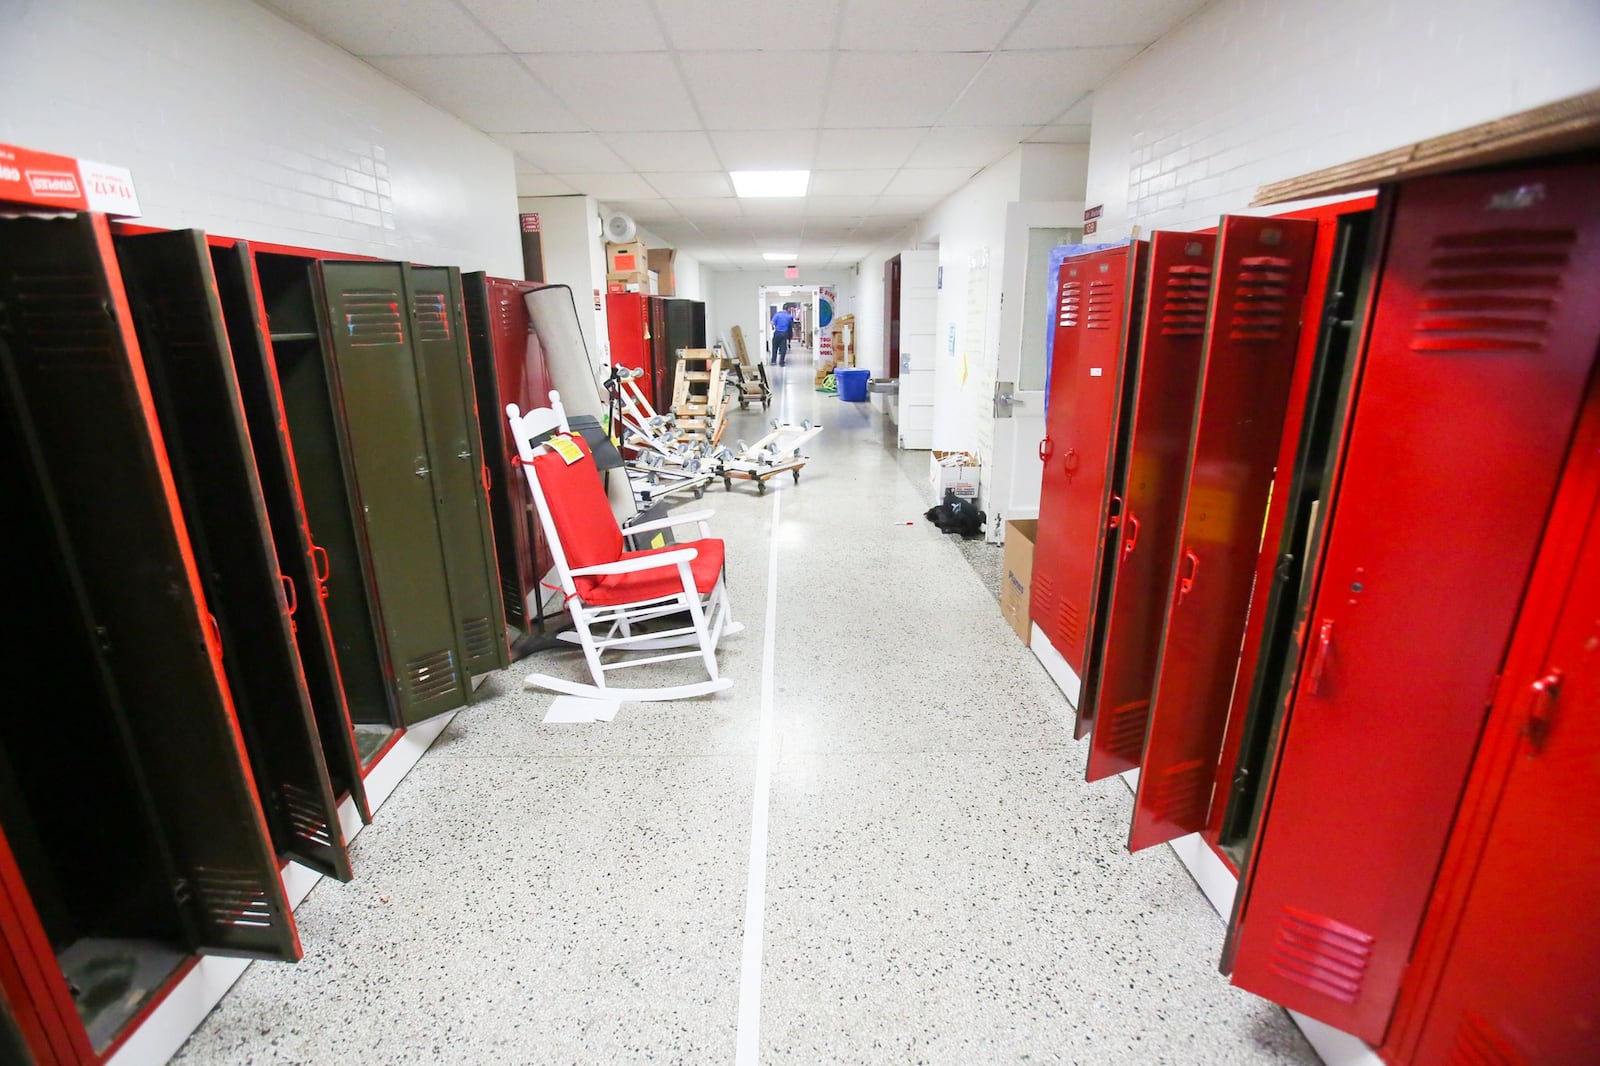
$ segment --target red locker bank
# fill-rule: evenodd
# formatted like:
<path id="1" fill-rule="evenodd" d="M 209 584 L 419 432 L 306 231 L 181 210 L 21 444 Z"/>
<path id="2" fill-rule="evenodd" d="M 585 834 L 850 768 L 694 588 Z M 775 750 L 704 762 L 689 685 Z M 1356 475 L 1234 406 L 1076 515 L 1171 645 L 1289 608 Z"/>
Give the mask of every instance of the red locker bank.
<path id="1" fill-rule="evenodd" d="M 1120 520 L 1121 500 L 1108 490 L 1120 480 L 1130 367 L 1126 354 L 1138 336 L 1139 292 L 1149 247 L 1146 241 L 1066 259 L 1060 267 L 1046 434 L 1038 449 L 1043 464 L 1038 539 L 1035 544 L 1030 613 L 1045 641 L 1067 665 L 1066 696 L 1077 707 L 1094 664 L 1087 658 L 1097 624 L 1102 583 L 1110 577 L 1104 561 L 1110 533 Z M 1090 717 L 1080 709 L 1077 736 L 1087 732 Z"/>
<path id="2" fill-rule="evenodd" d="M 1255 678 L 1255 689 L 1272 694 L 1271 746 L 1251 825 L 1227 953 L 1235 983 L 1376 1044 L 1385 1040 L 1429 904 L 1460 887 L 1438 876 L 1496 687 L 1507 680 L 1505 659 L 1526 595 L 1563 471 L 1577 461 L 1572 442 L 1600 333 L 1600 212 L 1600 165 L 1585 163 L 1417 179 L 1390 188 L 1380 205 L 1375 267 L 1357 356 L 1343 379 L 1346 413 L 1337 420 L 1315 522 L 1304 532 L 1312 548 L 1293 622 L 1297 646 L 1273 678 Z M 1540 675 L 1520 693 L 1531 736 L 1541 736 L 1563 701 L 1563 678 Z M 1594 937 L 1593 911 L 1571 934 Z"/>

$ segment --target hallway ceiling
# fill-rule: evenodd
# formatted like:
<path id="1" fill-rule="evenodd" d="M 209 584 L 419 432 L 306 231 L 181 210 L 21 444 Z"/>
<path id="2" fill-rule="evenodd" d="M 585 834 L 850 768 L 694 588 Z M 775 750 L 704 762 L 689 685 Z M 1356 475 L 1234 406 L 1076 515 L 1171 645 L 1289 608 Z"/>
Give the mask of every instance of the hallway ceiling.
<path id="1" fill-rule="evenodd" d="M 515 152 L 519 195 L 589 194 L 714 268 L 770 268 L 763 251 L 794 251 L 801 266 L 851 265 L 1021 142 L 1087 143 L 1093 89 L 1122 64 L 1206 3 L 1202 0 L 657 0 L 258 0 L 304 29 L 364 60 L 417 94 L 483 131 Z M 725 172 L 740 169 L 812 169 L 810 191 L 803 199 L 736 199 Z"/>

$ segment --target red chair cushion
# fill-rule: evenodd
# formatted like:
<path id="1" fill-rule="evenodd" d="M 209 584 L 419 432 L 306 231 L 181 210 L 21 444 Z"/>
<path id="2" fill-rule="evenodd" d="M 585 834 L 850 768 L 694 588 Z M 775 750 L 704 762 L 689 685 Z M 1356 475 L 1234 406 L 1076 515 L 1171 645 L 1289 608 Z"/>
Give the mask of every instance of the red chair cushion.
<path id="1" fill-rule="evenodd" d="M 575 577 L 574 582 L 578 596 L 585 605 L 594 606 L 620 605 L 674 595 L 683 592 L 677 565 L 626 574 Z M 698 554 L 690 562 L 691 574 L 700 595 L 710 594 L 723 568 L 725 553 L 724 541 L 718 538 L 705 538 L 660 548 L 622 554 L 624 559 L 661 554 L 689 547 L 697 548 Z"/>
<path id="2" fill-rule="evenodd" d="M 570 464 L 558 453 L 546 451 L 533 457 L 533 466 L 570 568 L 579 568 L 615 561 L 623 555 L 624 542 L 587 444 L 576 434 L 566 434 L 583 452 L 582 458 Z"/>

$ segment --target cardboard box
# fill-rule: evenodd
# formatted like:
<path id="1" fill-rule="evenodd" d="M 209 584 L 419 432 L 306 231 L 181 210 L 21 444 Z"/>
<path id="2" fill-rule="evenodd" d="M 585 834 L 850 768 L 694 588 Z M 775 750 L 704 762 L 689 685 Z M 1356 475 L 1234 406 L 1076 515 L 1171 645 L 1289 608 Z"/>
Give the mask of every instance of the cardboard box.
<path id="1" fill-rule="evenodd" d="M 930 461 L 930 483 L 935 491 L 935 502 L 943 501 L 946 490 L 953 490 L 958 497 L 974 501 L 978 498 L 980 473 L 978 457 L 970 452 L 955 452 L 932 450 Z"/>
<path id="2" fill-rule="evenodd" d="M 1031 575 L 1038 522 L 1035 518 L 1006 521 L 1000 601 L 1001 614 L 1026 646 L 1030 644 L 1031 626 L 1030 606 L 1031 594 Z"/>
<path id="3" fill-rule="evenodd" d="M 649 249 L 647 255 L 648 270 L 657 275 L 656 295 L 675 296 L 675 282 L 674 267 L 675 249 Z"/>
<path id="4" fill-rule="evenodd" d="M 607 275 L 607 291 L 611 293 L 631 293 L 652 294 L 650 274 L 643 272 L 631 272 L 611 273 Z"/>
<path id="5" fill-rule="evenodd" d="M 649 269 L 647 250 L 642 242 L 635 241 L 624 244 L 606 243 L 606 257 L 608 274 L 643 273 Z"/>

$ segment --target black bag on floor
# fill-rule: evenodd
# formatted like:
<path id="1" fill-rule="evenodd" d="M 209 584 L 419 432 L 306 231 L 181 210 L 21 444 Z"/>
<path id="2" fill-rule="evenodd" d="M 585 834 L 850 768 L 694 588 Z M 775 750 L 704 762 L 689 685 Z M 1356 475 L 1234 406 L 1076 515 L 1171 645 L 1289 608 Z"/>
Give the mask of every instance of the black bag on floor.
<path id="1" fill-rule="evenodd" d="M 939 528 L 941 532 L 957 534 L 966 537 L 982 535 L 986 521 L 985 512 L 977 509 L 971 502 L 956 495 L 953 490 L 946 489 L 943 501 L 925 513 L 925 517 Z"/>

